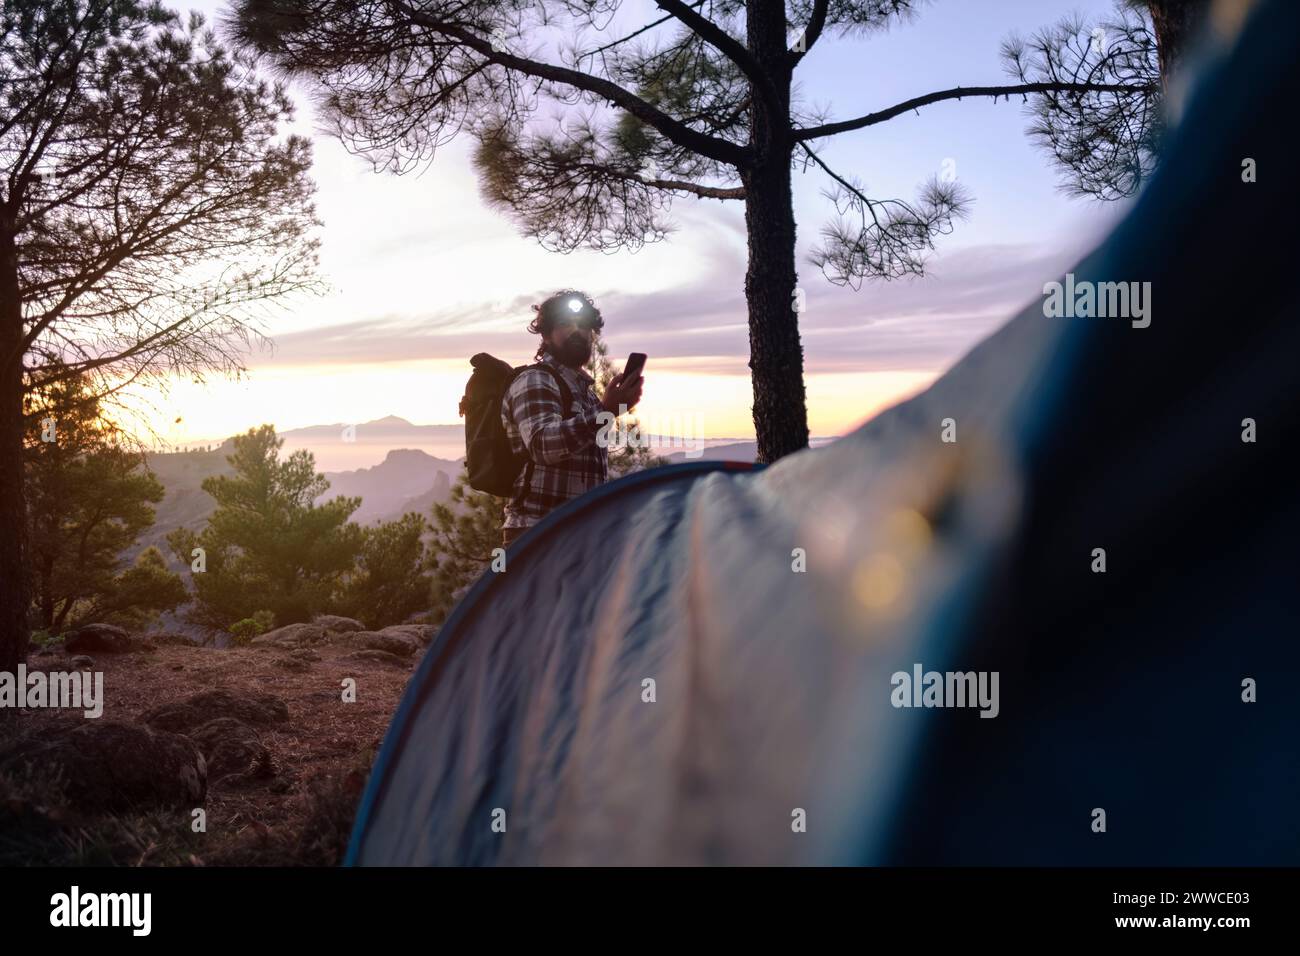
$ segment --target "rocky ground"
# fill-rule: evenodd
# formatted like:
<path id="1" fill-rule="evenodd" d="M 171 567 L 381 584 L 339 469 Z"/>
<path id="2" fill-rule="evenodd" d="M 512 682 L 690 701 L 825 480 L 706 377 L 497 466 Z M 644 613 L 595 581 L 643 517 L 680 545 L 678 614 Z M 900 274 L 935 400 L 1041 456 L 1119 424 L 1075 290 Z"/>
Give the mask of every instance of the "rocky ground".
<path id="1" fill-rule="evenodd" d="M 0 865 L 82 864 L 125 865 L 329 865 L 339 863 L 367 774 L 401 694 L 435 629 L 426 625 L 401 625 L 373 633 L 344 618 L 318 618 L 316 623 L 294 625 L 260 636 L 248 647 L 206 648 L 160 634 L 144 640 L 111 627 L 93 626 L 55 646 L 32 652 L 27 663 L 28 672 L 103 672 L 103 715 L 90 720 L 77 708 L 0 709 Z M 355 681 L 355 701 L 346 691 Z"/>

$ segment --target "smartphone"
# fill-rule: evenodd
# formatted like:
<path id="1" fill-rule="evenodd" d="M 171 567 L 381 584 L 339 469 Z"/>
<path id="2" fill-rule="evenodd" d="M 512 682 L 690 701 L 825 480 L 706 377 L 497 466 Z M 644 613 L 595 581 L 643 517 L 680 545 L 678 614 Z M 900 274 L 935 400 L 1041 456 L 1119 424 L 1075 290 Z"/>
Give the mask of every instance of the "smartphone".
<path id="1" fill-rule="evenodd" d="M 623 371 L 623 381 L 629 381 L 634 380 L 641 375 L 647 358 L 646 353 L 633 352 L 629 356 Z"/>

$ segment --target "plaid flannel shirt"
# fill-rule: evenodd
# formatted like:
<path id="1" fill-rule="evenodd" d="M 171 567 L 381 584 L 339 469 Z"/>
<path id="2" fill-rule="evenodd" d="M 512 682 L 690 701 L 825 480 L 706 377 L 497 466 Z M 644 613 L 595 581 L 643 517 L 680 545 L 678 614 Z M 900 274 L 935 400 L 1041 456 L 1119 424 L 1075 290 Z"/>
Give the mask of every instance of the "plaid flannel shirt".
<path id="1" fill-rule="evenodd" d="M 513 449 L 518 455 L 527 452 L 534 464 L 530 486 L 525 490 L 526 465 L 515 482 L 515 496 L 505 509 L 504 528 L 530 527 L 555 508 L 608 480 L 608 450 L 597 445 L 599 401 L 591 378 L 582 371 L 566 367 L 549 354 L 541 359 L 566 380 L 572 396 L 571 416 L 565 420 L 561 393 L 552 376 L 538 369 L 529 369 L 516 376 L 502 401 L 502 421 Z"/>

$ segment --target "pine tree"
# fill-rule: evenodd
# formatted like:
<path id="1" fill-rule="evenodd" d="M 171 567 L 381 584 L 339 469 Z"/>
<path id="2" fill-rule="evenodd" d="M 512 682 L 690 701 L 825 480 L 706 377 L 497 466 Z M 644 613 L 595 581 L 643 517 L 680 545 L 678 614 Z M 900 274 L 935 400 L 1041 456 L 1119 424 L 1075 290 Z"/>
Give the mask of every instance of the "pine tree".
<path id="1" fill-rule="evenodd" d="M 431 622 L 441 624 L 465 590 L 489 566 L 495 549 L 502 547 L 502 533 L 505 499 L 473 490 L 468 484 L 466 474 L 462 471 L 451 488 L 449 501 L 434 503 L 431 526 L 433 534 L 429 552 L 431 556 Z"/>
<path id="2" fill-rule="evenodd" d="M 265 608 L 273 612 L 276 626 L 310 620 L 316 614 L 329 610 L 346 575 L 353 571 L 362 546 L 363 529 L 347 520 L 361 504 L 361 498 L 338 497 L 317 505 L 313 503 L 330 488 L 324 476 L 315 472 L 314 456 L 302 449 L 281 460 L 278 454 L 283 442 L 268 424 L 235 438 L 233 454 L 227 457 L 235 474 L 205 478 L 202 487 L 218 504 L 200 534 L 181 527 L 171 533 L 167 540 L 177 558 L 188 567 L 201 560 L 203 570 L 192 570 L 196 599 L 190 615 L 195 624 L 220 630 Z"/>
<path id="3" fill-rule="evenodd" d="M 136 626 L 188 600 L 181 578 L 167 570 L 159 552 L 153 548 L 141 555 L 134 567 L 122 569 L 119 555 L 155 523 L 153 504 L 163 500 L 164 488 L 147 469 L 143 454 L 129 447 L 123 434 L 102 415 L 99 401 L 82 376 L 58 380 L 26 398 L 25 416 L 33 425 L 28 429 L 24 463 L 33 596 L 33 625 L 53 633 L 100 621 Z"/>
<path id="4" fill-rule="evenodd" d="M 292 291 L 314 286 L 315 244 L 309 140 L 284 131 L 293 107 L 285 90 L 264 81 L 246 56 L 231 54 L 196 14 L 185 18 L 150 0 L 3 0 L 0 14 L 0 529 L 0 671 L 11 671 L 26 654 L 29 579 L 23 480 L 23 397 L 70 376 L 86 375 L 106 402 L 131 385 L 178 374 L 237 373 L 266 303 Z"/>
<path id="5" fill-rule="evenodd" d="M 836 171 L 827 157 L 831 140 L 946 102 L 985 98 L 1030 101 L 1048 114 L 1047 123 L 1074 133 L 1069 143 L 1114 159 L 1115 175 L 1096 170 L 1088 157 L 1058 152 L 1056 160 L 1088 173 L 1087 185 L 1106 191 L 1139 182 L 1161 93 L 1154 42 L 1141 49 L 1092 49 L 1089 31 L 1054 34 L 1042 58 L 1024 56 L 1012 64 L 1014 82 L 941 88 L 832 122 L 820 101 L 823 91 L 869 102 L 871 84 L 844 81 L 838 89 L 799 92 L 799 70 L 814 48 L 850 37 L 879 36 L 923 7 L 917 0 L 772 0 L 766 2 L 655 0 L 654 7 L 562 0 L 234 0 L 236 39 L 319 87 L 328 120 L 349 148 L 370 157 L 377 168 L 403 173 L 432 158 L 438 145 L 463 132 L 475 139 L 474 160 L 486 199 L 548 249 L 634 249 L 668 235 L 667 208 L 680 197 L 744 204 L 749 259 L 743 285 L 747 312 L 758 458 L 767 463 L 808 446 L 793 187 L 795 172 L 824 176 L 835 211 L 811 260 L 834 283 L 850 285 L 923 273 L 928 254 L 967 212 L 969 197 L 955 176 L 935 175 L 910 199 L 871 196 L 854 170 Z"/>
<path id="6" fill-rule="evenodd" d="M 358 619 L 372 630 L 406 621 L 413 613 L 427 607 L 432 577 L 427 568 L 426 550 L 422 537 L 426 529 L 425 519 L 418 513 L 407 513 L 398 519 L 363 528 L 360 548 L 355 568 L 347 574 L 334 607 L 334 612 Z"/>

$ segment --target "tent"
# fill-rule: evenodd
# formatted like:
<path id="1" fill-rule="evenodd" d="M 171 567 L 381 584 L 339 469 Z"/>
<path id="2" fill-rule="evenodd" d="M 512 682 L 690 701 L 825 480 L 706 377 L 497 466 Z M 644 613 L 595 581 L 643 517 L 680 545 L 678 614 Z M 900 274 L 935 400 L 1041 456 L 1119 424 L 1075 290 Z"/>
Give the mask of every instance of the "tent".
<path id="1" fill-rule="evenodd" d="M 414 675 L 383 745 L 356 820 L 347 862 L 362 865 L 530 864 L 1295 864 L 1300 862 L 1300 502 L 1288 450 L 1300 446 L 1300 333 L 1293 282 L 1299 207 L 1285 117 L 1293 115 L 1300 79 L 1300 4 L 1262 3 L 1233 47 L 1205 72 L 1171 135 L 1165 161 L 1113 235 L 1072 270 L 1070 283 L 1148 283 L 1149 325 L 1126 317 L 1049 317 L 1038 299 L 914 399 L 886 411 L 851 435 L 758 471 L 695 463 L 630 476 L 570 503 L 522 538 L 508 552 L 506 571 L 486 573 L 453 613 Z M 970 687 L 963 706 L 928 706 L 908 683 L 959 674 L 957 689 Z M 975 687 L 959 675 L 985 675 L 990 693 L 977 707 Z M 1258 181 L 1242 179 L 1243 159 L 1255 159 Z M 951 681 L 938 689 L 940 703 L 954 704 Z"/>

